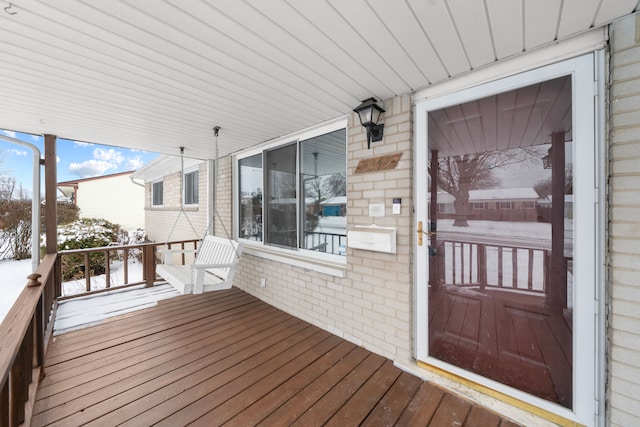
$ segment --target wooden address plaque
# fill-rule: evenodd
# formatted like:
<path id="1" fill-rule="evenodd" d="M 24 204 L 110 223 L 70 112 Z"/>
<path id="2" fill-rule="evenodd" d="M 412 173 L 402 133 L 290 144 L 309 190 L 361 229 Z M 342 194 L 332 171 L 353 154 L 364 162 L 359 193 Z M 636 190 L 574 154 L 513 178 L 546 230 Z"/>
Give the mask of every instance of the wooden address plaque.
<path id="1" fill-rule="evenodd" d="M 365 159 L 360 160 L 354 172 L 356 174 L 372 172 L 376 172 L 388 170 L 392 170 L 396 168 L 401 157 L 403 153 L 399 152 L 401 153 L 397 153 L 386 155 Z"/>

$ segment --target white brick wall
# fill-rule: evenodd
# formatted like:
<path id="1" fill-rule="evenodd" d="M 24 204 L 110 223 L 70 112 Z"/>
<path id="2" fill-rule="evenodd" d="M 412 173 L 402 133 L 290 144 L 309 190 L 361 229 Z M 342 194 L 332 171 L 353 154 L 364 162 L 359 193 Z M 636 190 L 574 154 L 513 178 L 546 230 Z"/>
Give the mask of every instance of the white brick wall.
<path id="1" fill-rule="evenodd" d="M 609 174 L 609 269 L 609 315 L 608 322 L 609 356 L 607 422 L 614 426 L 640 425 L 640 405 L 638 401 L 640 394 L 640 94 L 640 21 L 637 15 L 615 23 L 612 28 L 611 59 L 610 123 L 611 127 Z"/>
<path id="2" fill-rule="evenodd" d="M 180 215 L 181 189 L 181 172 L 175 172 L 164 177 L 163 184 L 163 207 L 151 207 L 152 184 L 145 184 L 145 232 L 149 239 L 153 241 L 179 240 L 187 239 L 202 238 L 208 225 L 206 203 L 207 177 L 207 165 L 204 161 L 199 167 L 199 203 L 197 207 L 193 206 L 185 207 L 185 214 Z M 169 237 L 170 231 L 175 225 L 175 228 Z M 193 224 L 193 230 L 189 223 Z"/>
<path id="3" fill-rule="evenodd" d="M 410 95 L 385 100 L 384 141 L 373 143 L 370 151 L 366 147 L 366 134 L 353 113 L 349 120 L 347 150 L 347 223 L 350 230 L 356 225 L 369 225 L 373 221 L 368 215 L 368 203 L 386 203 L 386 216 L 374 219 L 377 225 L 397 227 L 397 255 L 351 249 L 347 250 L 346 278 L 340 278 L 245 254 L 236 275 L 236 285 L 277 307 L 389 358 L 406 360 L 410 359 L 412 352 L 411 328 L 412 310 L 411 296 L 413 279 L 412 274 L 412 184 L 412 109 Z M 360 160 L 397 152 L 403 152 L 398 166 L 395 170 L 354 175 L 353 171 Z M 392 215 L 392 198 L 402 198 L 402 215 Z M 264 277 L 268 281 L 265 288 L 260 288 L 260 280 Z"/>

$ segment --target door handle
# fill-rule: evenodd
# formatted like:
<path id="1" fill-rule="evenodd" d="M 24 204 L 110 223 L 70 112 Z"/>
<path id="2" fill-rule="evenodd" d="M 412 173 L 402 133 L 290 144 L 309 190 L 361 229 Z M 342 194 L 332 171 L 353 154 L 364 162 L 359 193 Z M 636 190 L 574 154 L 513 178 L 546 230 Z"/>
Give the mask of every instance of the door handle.
<path id="1" fill-rule="evenodd" d="M 429 236 L 430 237 L 436 235 L 436 231 L 424 231 L 423 227 L 423 223 L 422 221 L 418 221 L 417 231 L 418 235 L 418 246 L 422 246 L 423 244 L 423 235 L 425 234 Z M 434 226 L 431 227 L 435 228 Z"/>

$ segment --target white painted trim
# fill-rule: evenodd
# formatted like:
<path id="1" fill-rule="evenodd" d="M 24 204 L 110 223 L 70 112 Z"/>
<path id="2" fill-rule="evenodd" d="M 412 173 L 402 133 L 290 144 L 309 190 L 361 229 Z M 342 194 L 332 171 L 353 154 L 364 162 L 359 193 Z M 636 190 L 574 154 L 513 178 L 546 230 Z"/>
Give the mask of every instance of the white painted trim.
<path id="1" fill-rule="evenodd" d="M 427 200 L 418 190 L 427 188 L 427 168 L 418 166 L 428 164 L 428 150 L 423 148 L 427 142 L 428 112 L 434 110 L 503 92 L 568 74 L 573 77 L 573 134 L 574 184 L 575 197 L 574 202 L 574 283 L 579 284 L 574 293 L 573 350 L 573 407 L 572 411 L 523 392 L 514 393 L 513 389 L 473 373 L 428 357 L 428 304 L 427 297 L 428 263 L 420 262 L 428 257 L 428 244 L 415 248 L 416 284 L 416 358 L 505 393 L 559 415 L 589 426 L 597 424 L 596 389 L 599 367 L 597 354 L 603 352 L 596 344 L 596 333 L 603 334 L 596 324 L 596 295 L 604 285 L 599 267 L 602 263 L 604 254 L 596 248 L 602 244 L 604 220 L 597 212 L 603 209 L 597 204 L 602 202 L 602 194 L 598 194 L 597 190 L 602 181 L 604 159 L 598 155 L 605 140 L 596 140 L 596 110 L 600 110 L 595 102 L 602 103 L 602 99 L 595 101 L 595 69 L 603 60 L 603 53 L 592 53 L 487 83 L 429 99 L 418 103 L 415 108 L 415 173 L 416 227 L 419 220 L 428 225 Z"/>
<path id="2" fill-rule="evenodd" d="M 244 247 L 244 253 L 271 260 L 303 268 L 312 271 L 326 274 L 337 277 L 346 277 L 346 257 L 342 256 L 314 253 L 312 257 L 304 255 L 303 251 L 299 251 L 284 249 L 243 240 L 242 240 Z M 341 257 L 337 262 L 336 257 Z"/>
<path id="3" fill-rule="evenodd" d="M 513 57 L 478 69 L 461 76 L 453 78 L 444 82 L 435 84 L 424 89 L 416 91 L 412 98 L 414 103 L 446 95 L 519 73 L 552 64 L 598 50 L 604 47 L 608 39 L 608 35 L 605 27 L 600 27 L 566 40 L 525 53 Z"/>

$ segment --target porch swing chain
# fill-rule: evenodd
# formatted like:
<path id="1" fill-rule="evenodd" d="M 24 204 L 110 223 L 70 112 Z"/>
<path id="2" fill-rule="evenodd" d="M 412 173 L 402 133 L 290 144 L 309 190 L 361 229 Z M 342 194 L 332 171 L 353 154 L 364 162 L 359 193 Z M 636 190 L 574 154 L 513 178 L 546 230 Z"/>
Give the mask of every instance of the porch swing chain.
<path id="1" fill-rule="evenodd" d="M 217 209 L 217 201 L 218 195 L 217 190 L 217 186 L 219 175 L 218 160 L 219 162 L 219 153 L 218 136 L 220 128 L 218 125 L 213 128 L 215 139 L 215 148 L 214 171 L 214 192 L 213 190 L 214 202 L 213 209 L 228 240 L 232 241 L 233 240 L 225 225 L 225 223 L 221 217 L 219 212 Z M 232 245 L 237 258 L 241 258 L 235 245 Z M 214 222 L 215 217 L 211 217 L 211 222 Z M 211 227 L 211 223 L 207 229 L 207 233 Z"/>
<path id="2" fill-rule="evenodd" d="M 186 213 L 184 209 L 183 193 L 184 187 L 184 151 L 185 147 L 181 145 L 180 150 L 181 168 L 180 191 L 180 210 L 166 240 L 167 244 L 168 243 L 179 221 L 180 216 L 184 215 L 192 230 L 195 235 L 199 235 L 189 217 Z"/>

